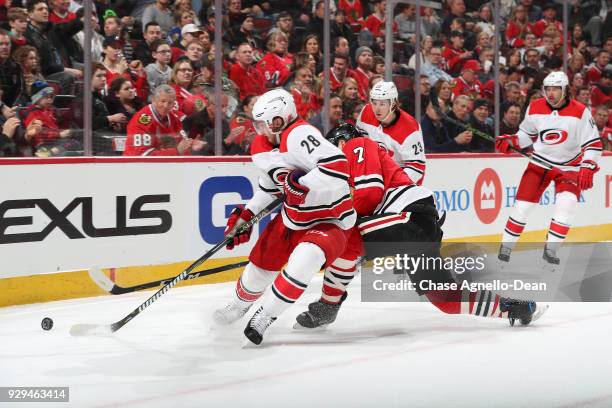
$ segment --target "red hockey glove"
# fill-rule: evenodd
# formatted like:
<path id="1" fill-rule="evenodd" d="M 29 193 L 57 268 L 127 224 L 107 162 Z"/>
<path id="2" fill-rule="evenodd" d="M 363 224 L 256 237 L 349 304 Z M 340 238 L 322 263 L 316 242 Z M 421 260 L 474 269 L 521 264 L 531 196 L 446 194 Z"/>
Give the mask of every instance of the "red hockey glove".
<path id="1" fill-rule="evenodd" d="M 504 134 L 506 135 L 501 135 L 496 137 L 495 146 L 498 151 L 505 154 L 512 153 L 511 147 L 514 147 L 516 149 L 520 149 L 517 135 L 510 135 Z"/>
<path id="2" fill-rule="evenodd" d="M 593 187 L 593 177 L 595 173 L 599 170 L 599 166 L 593 161 L 587 160 L 582 161 L 578 176 L 578 184 L 581 190 L 587 190 Z"/>
<path id="3" fill-rule="evenodd" d="M 226 227 L 224 234 L 226 236 L 236 228 L 252 219 L 254 214 L 251 210 L 246 209 L 242 206 L 237 206 L 231 213 L 228 219 Z M 252 227 L 239 234 L 235 235 L 233 239 L 226 247 L 229 250 L 233 249 L 235 245 L 236 246 L 244 243 L 249 241 L 252 230 Z"/>
<path id="4" fill-rule="evenodd" d="M 307 195 L 310 190 L 309 188 L 299 183 L 299 178 L 303 176 L 305 173 L 299 170 L 292 170 L 287 176 L 284 183 L 283 188 L 285 196 L 285 202 L 290 206 L 298 206 L 304 203 Z"/>

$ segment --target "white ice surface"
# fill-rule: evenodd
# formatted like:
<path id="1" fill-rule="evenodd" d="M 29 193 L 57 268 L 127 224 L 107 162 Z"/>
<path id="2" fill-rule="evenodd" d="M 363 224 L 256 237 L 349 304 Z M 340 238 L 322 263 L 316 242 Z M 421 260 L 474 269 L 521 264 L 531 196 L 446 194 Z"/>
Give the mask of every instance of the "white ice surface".
<path id="1" fill-rule="evenodd" d="M 510 327 L 506 320 L 444 315 L 428 303 L 360 303 L 359 278 L 354 282 L 337 322 L 327 330 L 307 333 L 292 329 L 295 316 L 320 292 L 321 276 L 314 279 L 307 293 L 271 326 L 260 348 L 241 349 L 246 318 L 230 329 L 213 328 L 210 315 L 214 308 L 223 305 L 235 286 L 231 283 L 173 289 L 111 337 L 71 337 L 67 331 L 75 323 L 109 323 L 118 320 L 150 296 L 152 292 L 4 308 L 0 310 L 0 386 L 70 386 L 70 404 L 32 403 L 4 404 L 0 406 L 77 407 L 471 407 L 612 407 L 612 303 L 555 303 L 541 319 L 528 327 Z M 52 330 L 45 333 L 39 324 L 46 315 L 56 322 Z"/>

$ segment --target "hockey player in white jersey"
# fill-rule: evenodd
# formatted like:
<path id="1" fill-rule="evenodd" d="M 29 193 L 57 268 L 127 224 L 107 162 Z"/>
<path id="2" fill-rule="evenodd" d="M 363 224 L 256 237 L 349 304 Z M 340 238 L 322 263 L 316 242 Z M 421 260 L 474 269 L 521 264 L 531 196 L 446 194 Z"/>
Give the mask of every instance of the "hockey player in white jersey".
<path id="1" fill-rule="evenodd" d="M 548 232 L 543 254 L 543 258 L 548 264 L 555 265 L 560 263 L 557 250 L 567 235 L 574 217 L 580 192 L 592 188 L 594 175 L 599 169 L 597 163 L 602 151 L 602 144 L 589 109 L 584 105 L 570 98 L 568 77 L 562 72 L 552 72 L 543 81 L 544 98 L 536 99 L 528 106 L 525 117 L 516 135 L 502 135 L 497 137 L 496 146 L 501 153 L 511 153 L 510 146 L 520 149 L 533 145 L 533 157 L 523 175 L 519 185 L 515 204 L 504 231 L 498 257 L 503 262 L 509 262 L 511 252 L 526 224 L 529 215 L 535 207 L 544 191 L 550 183 L 554 181 L 556 198 L 555 209 Z M 550 170 L 542 166 L 539 161 L 552 165 Z"/>
<path id="2" fill-rule="evenodd" d="M 374 85 L 370 93 L 370 101 L 362 110 L 356 122 L 356 127 L 366 131 L 371 139 L 385 146 L 389 154 L 415 184 L 421 185 L 425 175 L 426 161 L 423 138 L 419 122 L 413 117 L 399 107 L 397 88 L 393 82 L 381 81 Z"/>
<path id="3" fill-rule="evenodd" d="M 244 208 L 238 207 L 230 214 L 226 230 L 226 234 L 248 220 L 279 196 L 284 194 L 284 202 L 281 213 L 268 224 L 250 253 L 249 262 L 238 281 L 233 298 L 224 308 L 215 311 L 213 317 L 218 324 L 231 324 L 242 317 L 271 283 L 271 289 L 264 298 L 261 306 L 249 321 L 244 333 L 252 343 L 260 344 L 265 331 L 277 317 L 301 296 L 311 279 L 321 268 L 329 266 L 344 251 L 356 218 L 348 183 L 348 163 L 341 150 L 327 141 L 316 128 L 298 117 L 293 98 L 286 90 L 276 89 L 263 94 L 254 105 L 253 114 L 256 128 L 261 135 L 253 148 L 253 161 L 262 172 L 260 188 Z M 230 247 L 248 241 L 249 231 L 236 237 Z"/>

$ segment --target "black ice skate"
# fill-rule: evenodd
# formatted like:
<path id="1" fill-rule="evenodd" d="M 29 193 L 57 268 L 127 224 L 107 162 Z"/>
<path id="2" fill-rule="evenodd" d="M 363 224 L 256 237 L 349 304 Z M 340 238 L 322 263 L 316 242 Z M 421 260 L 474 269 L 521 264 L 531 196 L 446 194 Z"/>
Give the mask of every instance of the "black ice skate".
<path id="1" fill-rule="evenodd" d="M 244 333 L 250 342 L 257 345 L 261 344 L 263 339 L 263 335 L 266 330 L 277 318 L 269 315 L 263 310 L 263 307 L 260 307 L 255 313 L 245 328 Z"/>
<path id="2" fill-rule="evenodd" d="M 335 321 L 341 306 L 341 305 L 347 297 L 346 291 L 341 298 L 340 303 L 336 304 L 330 304 L 319 300 L 309 304 L 308 311 L 303 312 L 296 317 L 296 322 L 293 329 L 313 329 L 327 326 Z"/>
<path id="3" fill-rule="evenodd" d="M 521 325 L 526 325 L 536 320 L 544 314 L 548 308 L 548 305 L 540 304 L 539 306 L 535 301 L 519 300 L 501 297 L 500 300 L 500 310 L 507 313 L 511 326 L 514 326 L 515 320 L 518 319 Z"/>
<path id="4" fill-rule="evenodd" d="M 548 245 L 545 245 L 543 253 L 543 259 L 549 264 L 554 265 L 558 265 L 560 264 L 560 260 L 556 253 L 556 249 Z"/>
<path id="5" fill-rule="evenodd" d="M 509 262 L 512 249 L 511 247 L 507 246 L 506 246 L 502 243 L 500 246 L 498 255 L 498 259 L 503 262 Z"/>

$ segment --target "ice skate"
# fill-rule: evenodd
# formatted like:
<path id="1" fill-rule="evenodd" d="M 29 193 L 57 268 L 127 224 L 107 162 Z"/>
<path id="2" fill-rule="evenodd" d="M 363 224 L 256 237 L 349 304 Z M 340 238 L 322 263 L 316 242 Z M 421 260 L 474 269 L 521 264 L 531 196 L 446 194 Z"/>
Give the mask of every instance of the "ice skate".
<path id="1" fill-rule="evenodd" d="M 331 304 L 324 302 L 320 299 L 317 301 L 309 304 L 308 311 L 303 312 L 296 317 L 296 322 L 294 325 L 294 329 L 310 329 L 323 328 L 334 322 L 340 309 L 341 305 L 347 297 L 346 291 L 342 296 L 339 304 Z"/>
<path id="2" fill-rule="evenodd" d="M 264 333 L 267 329 L 276 319 L 276 317 L 269 316 L 263 309 L 261 306 L 255 313 L 245 328 L 244 333 L 248 340 L 253 344 L 258 345 L 262 342 Z"/>
<path id="3" fill-rule="evenodd" d="M 545 262 L 544 267 L 546 269 L 555 272 L 556 266 L 560 264 L 560 260 L 556 253 L 556 249 L 549 245 L 545 245 L 543 253 L 543 258 Z"/>
<path id="4" fill-rule="evenodd" d="M 515 321 L 518 319 L 521 325 L 527 325 L 541 317 L 545 313 L 549 306 L 545 304 L 537 304 L 535 301 L 519 300 L 508 298 L 500 298 L 500 309 L 502 312 L 506 312 L 511 326 L 514 326 Z"/>
<path id="5" fill-rule="evenodd" d="M 241 302 L 246 305 L 240 305 L 237 301 L 231 300 L 224 308 L 218 309 L 213 312 L 213 319 L 216 324 L 223 326 L 228 326 L 242 318 L 247 312 L 251 308 L 252 303 Z"/>

